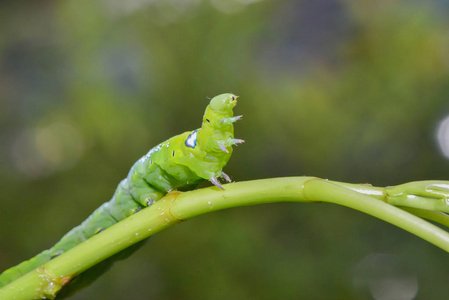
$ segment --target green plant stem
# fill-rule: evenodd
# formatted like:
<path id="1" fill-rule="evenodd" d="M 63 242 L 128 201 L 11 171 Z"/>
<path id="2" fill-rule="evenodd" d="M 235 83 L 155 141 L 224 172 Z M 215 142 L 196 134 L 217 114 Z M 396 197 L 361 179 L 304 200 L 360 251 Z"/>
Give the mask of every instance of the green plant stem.
<path id="1" fill-rule="evenodd" d="M 349 189 L 364 195 L 366 195 L 385 202 L 389 204 L 397 206 L 406 211 L 419 217 L 427 219 L 443 225 L 449 228 L 449 215 L 441 212 L 442 211 L 449 212 L 449 206 L 447 205 L 445 197 L 449 196 L 447 189 L 438 193 L 439 192 L 429 193 L 426 189 L 437 186 L 447 186 L 448 182 L 444 181 L 427 181 L 413 182 L 391 187 L 384 188 L 374 187 L 368 184 L 353 184 L 334 181 L 328 181 L 330 182 Z M 416 194 L 412 197 L 404 197 L 404 191 Z M 441 199 L 437 199 L 434 197 L 440 194 Z M 440 211 L 435 211 L 431 209 L 440 210 Z M 443 207 L 442 203 L 446 204 Z"/>
<path id="2" fill-rule="evenodd" d="M 449 215 L 448 215 L 444 213 L 431 211 L 417 208 L 405 207 L 400 207 L 401 209 L 406 211 L 419 217 L 427 219 L 434 222 L 438 223 L 447 227 L 449 227 Z"/>
<path id="3" fill-rule="evenodd" d="M 32 299 L 53 298 L 59 289 L 66 284 L 75 276 L 116 253 L 162 230 L 180 222 L 202 214 L 233 207 L 280 202 L 328 202 L 346 206 L 366 213 L 391 223 L 412 233 L 449 252 L 449 234 L 436 226 L 398 208 L 385 203 L 385 189 L 362 185 L 353 185 L 334 182 L 312 177 L 288 177 L 242 182 L 224 185 L 224 192 L 215 187 L 206 188 L 183 193 L 171 193 L 153 205 L 122 221 L 45 264 L 4 287 L 0 291 L 0 299 Z"/>

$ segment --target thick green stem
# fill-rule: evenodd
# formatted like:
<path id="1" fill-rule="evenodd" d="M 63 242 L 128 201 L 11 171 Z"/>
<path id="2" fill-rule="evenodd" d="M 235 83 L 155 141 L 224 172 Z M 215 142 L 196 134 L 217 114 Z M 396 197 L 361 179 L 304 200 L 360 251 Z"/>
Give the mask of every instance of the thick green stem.
<path id="1" fill-rule="evenodd" d="M 386 203 L 385 189 L 373 187 L 366 185 L 354 185 L 333 182 L 312 177 L 290 177 L 250 181 L 224 185 L 224 191 L 214 187 L 207 188 L 184 193 L 171 193 L 153 205 L 122 221 L 54 259 L 6 286 L 0 290 L 0 299 L 33 299 L 52 298 L 61 287 L 68 283 L 70 279 L 116 253 L 160 231 L 177 223 L 205 213 L 233 207 L 279 202 L 326 202 L 338 204 L 353 208 L 389 222 L 418 236 L 449 252 L 449 233 L 413 215 Z"/>

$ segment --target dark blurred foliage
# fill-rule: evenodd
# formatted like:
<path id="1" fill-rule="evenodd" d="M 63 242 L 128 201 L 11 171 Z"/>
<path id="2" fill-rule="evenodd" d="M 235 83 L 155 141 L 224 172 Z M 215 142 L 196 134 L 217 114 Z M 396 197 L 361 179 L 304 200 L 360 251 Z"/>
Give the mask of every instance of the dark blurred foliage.
<path id="1" fill-rule="evenodd" d="M 295 175 L 311 175 L 342 181 L 386 186 L 422 179 L 449 179 L 449 162 L 439 149 L 436 137 L 439 123 L 449 112 L 449 4 L 445 1 L 338 1 L 190 0 L 68 1 L 1 2 L 0 7 L 0 191 L 0 269 L 6 269 L 50 246 L 112 195 L 116 186 L 136 160 L 156 144 L 176 134 L 199 127 L 208 98 L 227 91 L 240 95 L 236 113 L 245 115 L 236 125 L 236 136 L 248 141 L 237 148 L 225 171 L 236 181 Z M 109 273 L 70 299 L 414 299 L 444 299 L 447 292 L 448 254 L 398 228 L 355 211 L 333 205 L 288 203 L 233 209 L 199 217 L 157 235 L 130 258 L 115 265 Z"/>

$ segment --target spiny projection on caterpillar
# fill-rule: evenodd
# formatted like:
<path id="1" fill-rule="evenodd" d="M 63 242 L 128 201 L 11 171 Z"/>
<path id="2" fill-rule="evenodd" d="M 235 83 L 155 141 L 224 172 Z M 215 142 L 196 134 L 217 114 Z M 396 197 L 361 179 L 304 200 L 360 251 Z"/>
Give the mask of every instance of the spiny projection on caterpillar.
<path id="1" fill-rule="evenodd" d="M 111 226 L 157 201 L 170 191 L 177 190 L 187 190 L 195 188 L 198 183 L 208 180 L 218 188 L 223 189 L 218 178 L 222 178 L 228 182 L 232 180 L 222 170 L 230 158 L 233 150 L 232 146 L 244 142 L 243 140 L 234 138 L 233 124 L 243 116 L 233 116 L 233 109 L 237 102 L 238 97 L 232 94 L 221 94 L 212 99 L 206 109 L 204 114 L 201 128 L 175 136 L 156 146 L 134 164 L 125 179 L 120 182 L 111 200 L 102 205 L 80 225 L 70 231 L 50 249 L 44 251 L 33 258 L 7 270 L 0 275 L 0 288 L 22 276 Z"/>

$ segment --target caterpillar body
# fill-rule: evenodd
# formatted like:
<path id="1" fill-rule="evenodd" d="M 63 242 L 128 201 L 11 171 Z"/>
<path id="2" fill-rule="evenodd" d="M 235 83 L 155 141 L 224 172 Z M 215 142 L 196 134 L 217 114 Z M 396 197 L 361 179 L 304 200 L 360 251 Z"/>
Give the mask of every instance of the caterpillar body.
<path id="1" fill-rule="evenodd" d="M 120 182 L 111 200 L 102 205 L 80 225 L 70 231 L 50 249 L 44 251 L 33 258 L 7 270 L 0 275 L 0 288 L 22 276 L 111 226 L 155 202 L 172 190 L 186 190 L 193 189 L 200 181 L 209 180 L 219 188 L 223 189 L 218 179 L 220 177 L 230 182 L 230 178 L 222 170 L 230 158 L 232 151 L 232 146 L 244 142 L 243 140 L 235 139 L 233 125 L 241 116 L 233 117 L 233 109 L 237 102 L 237 96 L 230 94 L 221 94 L 211 100 L 205 111 L 201 128 L 175 136 L 153 148 L 133 165 L 125 179 Z"/>

